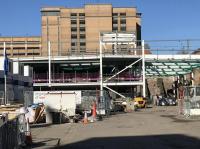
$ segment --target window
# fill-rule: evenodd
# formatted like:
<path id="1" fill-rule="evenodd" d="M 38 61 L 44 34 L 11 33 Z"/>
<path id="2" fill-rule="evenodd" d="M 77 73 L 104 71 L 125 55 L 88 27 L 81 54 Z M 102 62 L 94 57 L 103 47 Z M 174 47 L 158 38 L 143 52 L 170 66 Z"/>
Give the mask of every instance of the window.
<path id="1" fill-rule="evenodd" d="M 77 31 L 77 28 L 76 27 L 72 27 L 71 30 L 73 32 Z"/>
<path id="2" fill-rule="evenodd" d="M 40 53 L 27 53 L 27 55 L 40 55 Z"/>
<path id="3" fill-rule="evenodd" d="M 25 55 L 25 53 L 13 53 L 13 56 L 20 55 Z"/>
<path id="4" fill-rule="evenodd" d="M 85 39 L 85 34 L 80 34 L 80 38 L 82 39 Z"/>
<path id="5" fill-rule="evenodd" d="M 27 47 L 28 51 L 30 48 L 30 50 L 35 49 L 41 49 L 38 47 Z"/>
<path id="6" fill-rule="evenodd" d="M 26 48 L 24 47 L 13 47 L 13 50 L 24 50 Z"/>
<path id="7" fill-rule="evenodd" d="M 118 24 L 118 20 L 113 20 L 113 24 Z"/>
<path id="8" fill-rule="evenodd" d="M 113 31 L 118 31 L 118 27 L 113 27 Z"/>
<path id="9" fill-rule="evenodd" d="M 77 24 L 77 21 L 75 20 L 71 20 L 71 24 Z"/>
<path id="10" fill-rule="evenodd" d="M 122 17 L 125 17 L 126 15 L 126 13 L 120 13 L 121 18 Z"/>
<path id="11" fill-rule="evenodd" d="M 76 44 L 77 43 L 73 42 L 72 41 L 71 46 L 76 46 Z"/>
<path id="12" fill-rule="evenodd" d="M 118 26 L 118 24 L 112 24 L 114 25 L 112 26 L 117 28 Z"/>
<path id="13" fill-rule="evenodd" d="M 76 39 L 77 37 L 77 35 L 76 34 L 72 34 L 71 37 L 72 39 Z"/>
<path id="14" fill-rule="evenodd" d="M 80 48 L 80 53 L 85 53 L 86 52 L 86 48 Z"/>
<path id="15" fill-rule="evenodd" d="M 81 24 L 85 24 L 85 20 L 80 20 L 79 23 Z"/>
<path id="16" fill-rule="evenodd" d="M 60 11 L 45 11 L 41 12 L 42 16 L 59 16 L 60 15 Z"/>
<path id="17" fill-rule="evenodd" d="M 85 27 L 80 27 L 80 31 L 85 31 Z"/>
<path id="18" fill-rule="evenodd" d="M 126 31 L 126 26 L 121 26 L 120 30 L 121 28 L 121 31 Z"/>
<path id="19" fill-rule="evenodd" d="M 74 18 L 72 17 L 77 17 L 77 14 L 75 13 L 71 13 L 71 17 Z"/>
<path id="20" fill-rule="evenodd" d="M 120 22 L 122 24 L 126 24 L 126 20 L 125 19 L 121 19 Z"/>
<path id="21" fill-rule="evenodd" d="M 85 46 L 87 44 L 84 42 L 80 42 L 80 46 Z"/>
<path id="22" fill-rule="evenodd" d="M 136 13 L 136 16 L 140 18 L 142 14 L 143 13 Z"/>
<path id="23" fill-rule="evenodd" d="M 71 52 L 73 53 L 77 50 L 75 48 L 71 48 Z"/>
<path id="24" fill-rule="evenodd" d="M 79 13 L 80 18 L 81 17 L 85 17 L 85 13 Z"/>
<path id="25" fill-rule="evenodd" d="M 118 15 L 118 13 L 113 13 L 113 17 L 117 17 Z"/>

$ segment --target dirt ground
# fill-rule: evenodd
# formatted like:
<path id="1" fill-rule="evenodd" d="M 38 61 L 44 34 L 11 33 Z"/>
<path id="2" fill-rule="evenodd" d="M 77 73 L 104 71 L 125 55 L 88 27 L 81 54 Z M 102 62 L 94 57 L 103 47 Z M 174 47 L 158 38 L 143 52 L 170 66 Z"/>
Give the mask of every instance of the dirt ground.
<path id="1" fill-rule="evenodd" d="M 69 124 L 53 125 L 42 127 L 32 128 L 32 134 L 34 143 L 33 146 L 34 149 L 52 148 L 83 149 L 200 149 L 200 117 L 186 117 L 178 114 L 178 107 L 155 107 L 151 108 L 142 109 L 137 112 L 116 114 L 103 119 L 103 121 L 99 121 L 94 123 L 86 124 Z"/>

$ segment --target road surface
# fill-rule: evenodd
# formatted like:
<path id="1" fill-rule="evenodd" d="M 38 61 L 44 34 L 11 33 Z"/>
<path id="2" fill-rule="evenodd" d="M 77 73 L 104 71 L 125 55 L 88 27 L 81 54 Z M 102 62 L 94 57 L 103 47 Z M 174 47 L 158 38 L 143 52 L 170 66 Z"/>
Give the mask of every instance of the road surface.
<path id="1" fill-rule="evenodd" d="M 136 112 L 120 114 L 113 115 L 109 117 L 97 122 L 84 125 L 80 123 L 76 124 L 69 124 L 53 125 L 45 127 L 32 128 L 32 131 L 34 143 L 33 148 L 36 149 L 50 148 L 73 149 L 200 149 L 200 118 L 187 118 L 184 116 L 178 115 L 177 107 L 154 107 L 152 108 L 141 109 L 140 111 Z"/>

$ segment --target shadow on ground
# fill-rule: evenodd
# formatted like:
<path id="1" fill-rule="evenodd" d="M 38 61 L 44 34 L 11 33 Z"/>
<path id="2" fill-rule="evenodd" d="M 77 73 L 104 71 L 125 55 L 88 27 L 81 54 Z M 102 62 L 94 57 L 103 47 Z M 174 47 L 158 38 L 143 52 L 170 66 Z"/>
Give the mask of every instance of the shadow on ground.
<path id="1" fill-rule="evenodd" d="M 93 138 L 79 142 L 74 143 L 65 145 L 56 148 L 63 149 L 200 149 L 200 140 L 195 138 L 182 135 L 178 134 L 173 134 L 171 135 L 159 135 L 143 136 L 139 136 L 119 137 L 113 137 L 97 138 Z"/>
<path id="2" fill-rule="evenodd" d="M 169 118 L 173 120 L 173 122 L 181 123 L 185 123 L 196 122 L 200 121 L 199 117 L 195 118 L 183 116 L 181 117 L 182 116 L 172 115 L 159 115 L 162 117 Z"/>
<path id="3" fill-rule="evenodd" d="M 36 139 L 39 141 L 33 140 L 33 142 L 34 142 L 31 147 L 33 148 L 42 147 L 46 147 L 46 145 L 50 143 L 51 141 L 53 145 L 54 146 L 56 146 L 54 147 L 59 146 L 60 140 L 60 138 L 40 138 L 42 139 L 38 138 Z"/>

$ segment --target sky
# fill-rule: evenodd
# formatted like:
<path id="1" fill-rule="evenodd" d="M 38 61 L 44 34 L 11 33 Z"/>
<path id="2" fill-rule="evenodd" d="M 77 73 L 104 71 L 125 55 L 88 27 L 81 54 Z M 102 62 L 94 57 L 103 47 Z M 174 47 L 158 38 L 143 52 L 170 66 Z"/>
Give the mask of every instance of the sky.
<path id="1" fill-rule="evenodd" d="M 84 3 L 112 3 L 114 7 L 127 6 L 133 6 L 137 7 L 138 11 L 142 13 L 142 39 L 147 40 L 155 40 L 178 39 L 200 39 L 200 0 L 0 0 L 0 36 L 41 36 L 41 24 L 40 9 L 45 6 L 54 6 L 75 7 L 79 7 L 84 5 Z"/>

